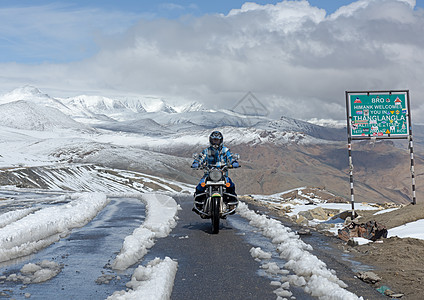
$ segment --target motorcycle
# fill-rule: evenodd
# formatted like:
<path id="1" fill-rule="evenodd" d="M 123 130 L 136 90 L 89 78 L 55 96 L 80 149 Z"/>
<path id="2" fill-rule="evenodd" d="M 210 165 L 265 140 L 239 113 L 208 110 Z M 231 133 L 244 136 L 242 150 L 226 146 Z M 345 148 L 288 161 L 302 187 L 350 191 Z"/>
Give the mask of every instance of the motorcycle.
<path id="1" fill-rule="evenodd" d="M 205 173 L 204 179 L 201 180 L 201 185 L 206 188 L 205 192 L 200 194 L 195 194 L 193 211 L 197 213 L 204 219 L 211 219 L 212 231 L 213 235 L 219 233 L 220 219 L 226 219 L 227 216 L 234 214 L 238 205 L 238 199 L 236 195 L 225 192 L 226 188 L 230 187 L 230 183 L 227 179 L 226 172 L 233 166 L 229 165 L 225 165 L 221 167 L 203 165 L 197 169 L 203 169 Z M 206 201 L 199 200 L 205 198 L 206 195 Z M 200 157 L 193 155 L 195 159 Z"/>

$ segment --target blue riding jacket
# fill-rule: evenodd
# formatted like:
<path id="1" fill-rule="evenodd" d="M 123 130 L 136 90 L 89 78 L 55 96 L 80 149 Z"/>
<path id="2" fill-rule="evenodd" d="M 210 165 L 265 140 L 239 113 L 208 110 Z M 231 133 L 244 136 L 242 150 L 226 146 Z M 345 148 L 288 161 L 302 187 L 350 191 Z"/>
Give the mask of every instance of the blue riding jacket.
<path id="1" fill-rule="evenodd" d="M 236 161 L 228 147 L 222 146 L 217 149 L 210 146 L 201 152 L 201 159 L 195 159 L 193 163 L 197 162 L 200 166 L 205 164 L 209 166 L 213 165 L 219 168 L 226 165 L 232 165 L 233 162 Z M 207 175 L 205 175 L 201 180 L 199 184 L 196 189 L 203 192 L 206 188 L 201 187 L 201 182 L 205 180 Z M 230 183 L 230 188 L 234 189 L 234 184 L 228 176 L 228 170 L 225 175 L 227 179 Z"/>
<path id="2" fill-rule="evenodd" d="M 201 152 L 201 159 L 199 160 L 194 160 L 195 163 L 196 161 L 199 165 L 203 165 L 205 164 L 209 166 L 211 165 L 215 166 L 219 168 L 226 165 L 231 165 L 235 160 L 233 156 L 228 147 L 222 146 L 217 149 L 213 148 L 214 147 L 209 147 L 205 149 Z"/>

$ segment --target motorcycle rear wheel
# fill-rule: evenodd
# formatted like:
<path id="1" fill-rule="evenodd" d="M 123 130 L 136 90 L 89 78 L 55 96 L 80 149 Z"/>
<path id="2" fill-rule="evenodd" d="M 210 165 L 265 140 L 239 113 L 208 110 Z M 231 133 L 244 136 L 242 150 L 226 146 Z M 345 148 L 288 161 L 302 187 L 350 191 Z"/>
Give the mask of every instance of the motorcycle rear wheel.
<path id="1" fill-rule="evenodd" d="M 211 202 L 211 213 L 212 229 L 212 233 L 215 234 L 219 233 L 220 213 L 220 198 L 213 198 Z"/>

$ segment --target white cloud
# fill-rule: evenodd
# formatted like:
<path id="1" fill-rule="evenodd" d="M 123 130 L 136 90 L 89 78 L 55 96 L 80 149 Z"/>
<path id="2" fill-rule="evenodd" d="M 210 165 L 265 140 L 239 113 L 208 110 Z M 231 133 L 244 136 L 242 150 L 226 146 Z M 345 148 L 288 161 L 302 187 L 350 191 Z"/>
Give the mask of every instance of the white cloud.
<path id="1" fill-rule="evenodd" d="M 186 98 L 203 102 L 208 106 L 231 107 L 250 90 L 260 100 L 270 106 L 275 115 L 282 114 L 303 119 L 318 118 L 345 119 L 345 90 L 411 89 L 413 120 L 424 122 L 419 101 L 424 95 L 422 80 L 424 76 L 424 40 L 421 35 L 424 24 L 424 13 L 422 9 L 414 10 L 415 1 L 397 0 L 359 0 L 327 16 L 322 9 L 311 7 L 307 1 L 283 1 L 274 5 L 245 4 L 239 9 L 234 9 L 227 15 L 206 15 L 202 17 L 187 17 L 177 20 L 141 20 L 124 34 L 101 40 L 100 51 L 93 57 L 81 62 L 59 65 L 28 66 L 5 64 L 0 66 L 0 75 L 9 85 L 26 79 L 46 90 L 50 88 L 73 89 L 77 91 L 102 91 L 106 93 L 129 93 L 154 94 L 172 98 Z"/>

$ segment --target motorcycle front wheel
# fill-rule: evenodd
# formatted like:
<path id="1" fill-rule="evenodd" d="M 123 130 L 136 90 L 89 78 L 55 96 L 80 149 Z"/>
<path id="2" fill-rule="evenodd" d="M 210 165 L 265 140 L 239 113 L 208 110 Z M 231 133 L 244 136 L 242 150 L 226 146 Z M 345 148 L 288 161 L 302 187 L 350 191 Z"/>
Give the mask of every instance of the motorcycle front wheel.
<path id="1" fill-rule="evenodd" d="M 211 205 L 211 214 L 212 228 L 212 232 L 213 234 L 217 234 L 219 232 L 220 214 L 220 198 L 216 197 L 218 198 L 212 198 Z"/>

